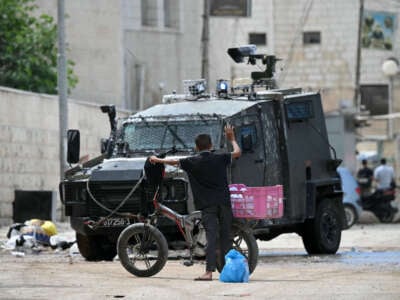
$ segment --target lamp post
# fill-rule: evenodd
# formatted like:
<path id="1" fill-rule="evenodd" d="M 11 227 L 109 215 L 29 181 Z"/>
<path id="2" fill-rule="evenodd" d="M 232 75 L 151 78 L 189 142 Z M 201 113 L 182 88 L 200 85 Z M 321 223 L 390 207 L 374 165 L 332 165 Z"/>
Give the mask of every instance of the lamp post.
<path id="1" fill-rule="evenodd" d="M 389 79 L 388 96 L 388 112 L 389 116 L 388 125 L 388 138 L 392 140 L 393 134 L 393 122 L 391 116 L 393 112 L 393 79 L 395 75 L 399 73 L 399 63 L 396 58 L 388 58 L 383 62 L 382 67 L 383 74 Z"/>

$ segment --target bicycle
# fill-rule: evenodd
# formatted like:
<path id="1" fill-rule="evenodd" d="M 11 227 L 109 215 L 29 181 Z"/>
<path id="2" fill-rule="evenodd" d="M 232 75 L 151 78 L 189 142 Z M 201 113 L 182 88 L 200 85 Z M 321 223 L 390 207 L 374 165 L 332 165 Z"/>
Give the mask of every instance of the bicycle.
<path id="1" fill-rule="evenodd" d="M 121 233 L 117 242 L 117 251 L 121 264 L 127 271 L 136 276 L 141 277 L 149 277 L 154 275 L 161 271 L 165 265 L 168 259 L 168 244 L 166 238 L 157 227 L 157 217 L 164 216 L 175 222 L 186 243 L 186 245 L 189 250 L 189 260 L 184 263 L 187 266 L 193 265 L 193 257 L 205 255 L 206 240 L 205 239 L 205 230 L 201 223 L 201 211 L 195 211 L 187 215 L 182 215 L 162 204 L 158 201 L 160 186 L 159 184 L 154 194 L 152 201 L 155 211 L 146 218 L 142 217 L 139 221 L 125 228 Z M 255 270 L 258 259 L 258 247 L 254 236 L 249 225 L 243 220 L 234 219 L 232 226 L 233 248 L 239 251 L 247 258 L 250 274 Z M 222 258 L 217 251 L 217 268 L 220 273 L 223 267 Z"/>

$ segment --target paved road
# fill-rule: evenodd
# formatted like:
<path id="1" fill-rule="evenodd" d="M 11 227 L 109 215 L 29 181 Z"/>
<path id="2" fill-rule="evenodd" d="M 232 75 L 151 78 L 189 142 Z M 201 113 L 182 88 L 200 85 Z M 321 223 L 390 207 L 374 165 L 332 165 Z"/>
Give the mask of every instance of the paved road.
<path id="1" fill-rule="evenodd" d="M 400 299 L 400 224 L 371 224 L 369 225 L 357 225 L 344 232 L 341 247 L 337 255 L 329 256 L 307 256 L 302 246 L 300 238 L 294 234 L 283 235 L 269 242 L 259 242 L 261 252 L 259 263 L 248 284 L 230 284 L 218 282 L 217 278 L 211 282 L 194 282 L 193 278 L 203 272 L 205 265 L 198 263 L 191 267 L 184 267 L 180 261 L 173 260 L 168 262 L 165 268 L 153 278 L 136 278 L 123 269 L 118 261 L 92 263 L 84 261 L 79 255 L 70 258 L 66 252 L 57 252 L 49 251 L 36 255 L 31 254 L 24 257 L 16 257 L 7 252 L 0 252 L 0 299 L 158 299 L 325 299 Z"/>

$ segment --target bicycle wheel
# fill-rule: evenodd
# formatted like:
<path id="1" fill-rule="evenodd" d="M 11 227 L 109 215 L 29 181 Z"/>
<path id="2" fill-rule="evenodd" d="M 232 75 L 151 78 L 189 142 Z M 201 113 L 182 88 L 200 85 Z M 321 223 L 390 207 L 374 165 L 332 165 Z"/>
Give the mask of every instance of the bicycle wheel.
<path id="1" fill-rule="evenodd" d="M 238 251 L 246 257 L 248 262 L 250 275 L 255 269 L 258 261 L 259 250 L 257 243 L 255 238 L 250 228 L 247 227 L 241 224 L 234 223 L 232 226 L 233 239 L 233 243 L 232 248 Z M 224 257 L 220 257 L 222 258 L 217 258 L 217 268 L 220 273 L 224 265 Z"/>
<path id="2" fill-rule="evenodd" d="M 141 223 L 137 223 L 129 226 L 122 231 L 118 239 L 117 246 L 117 250 L 120 261 L 124 268 L 133 275 L 140 277 L 148 277 L 157 274 L 164 266 L 168 258 L 168 247 L 166 239 L 158 229 L 154 226 Z"/>

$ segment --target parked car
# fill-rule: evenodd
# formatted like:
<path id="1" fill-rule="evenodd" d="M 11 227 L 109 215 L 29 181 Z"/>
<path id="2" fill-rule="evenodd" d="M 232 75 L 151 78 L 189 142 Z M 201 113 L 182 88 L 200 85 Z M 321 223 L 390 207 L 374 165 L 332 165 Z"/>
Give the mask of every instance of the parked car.
<path id="1" fill-rule="evenodd" d="M 338 167 L 337 171 L 340 176 L 342 185 L 343 195 L 343 203 L 345 214 L 345 228 L 348 229 L 357 222 L 360 215 L 362 211 L 362 207 L 360 205 L 360 189 L 356 180 L 349 170 L 344 167 Z"/>

